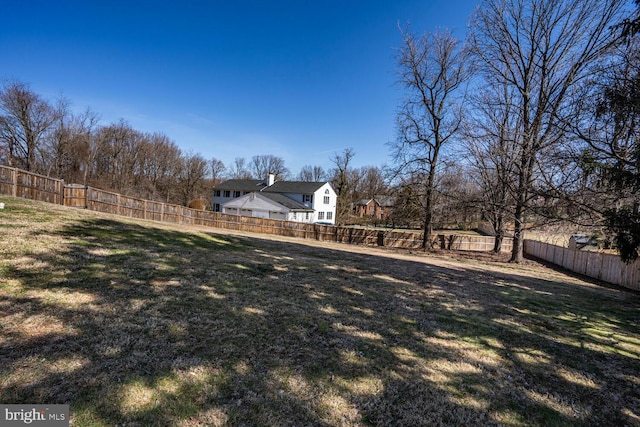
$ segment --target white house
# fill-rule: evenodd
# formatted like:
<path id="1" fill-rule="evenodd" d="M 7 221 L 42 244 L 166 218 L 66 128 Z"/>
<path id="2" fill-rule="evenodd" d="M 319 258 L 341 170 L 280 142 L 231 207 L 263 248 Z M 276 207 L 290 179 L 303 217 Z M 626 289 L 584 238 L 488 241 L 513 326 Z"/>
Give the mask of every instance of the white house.
<path id="1" fill-rule="evenodd" d="M 256 180 L 232 180 L 226 181 L 214 187 L 213 200 L 214 211 L 233 214 L 313 223 L 318 222 L 330 224 L 335 224 L 337 196 L 331 185 L 327 182 L 276 181 L 271 174 L 267 182 Z"/>

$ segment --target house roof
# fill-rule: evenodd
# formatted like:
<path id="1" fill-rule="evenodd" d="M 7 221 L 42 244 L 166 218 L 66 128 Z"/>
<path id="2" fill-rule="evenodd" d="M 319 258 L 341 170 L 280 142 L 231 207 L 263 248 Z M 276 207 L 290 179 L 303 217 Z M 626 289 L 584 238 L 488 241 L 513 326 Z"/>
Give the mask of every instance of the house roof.
<path id="1" fill-rule="evenodd" d="M 225 208 L 248 209 L 254 210 L 287 212 L 289 209 L 274 201 L 268 198 L 263 196 L 258 192 L 252 192 L 242 196 L 231 200 L 221 205 Z"/>
<path id="2" fill-rule="evenodd" d="M 282 194 L 278 193 L 271 193 L 264 191 L 260 193 L 261 195 L 292 210 L 299 211 L 308 211 L 312 213 L 313 209 L 312 209 Z"/>
<path id="3" fill-rule="evenodd" d="M 390 207 L 394 206 L 394 200 L 392 196 L 382 195 L 375 195 L 374 198 L 380 205 L 386 207 Z"/>
<path id="4" fill-rule="evenodd" d="M 311 194 L 313 193 L 326 184 L 326 182 L 315 182 L 293 181 L 277 181 L 272 185 L 263 189 L 262 192 L 276 193 L 280 193 Z"/>
<path id="5" fill-rule="evenodd" d="M 216 190 L 220 190 L 243 191 L 248 192 L 259 191 L 266 186 L 265 180 L 245 179 L 232 179 L 223 182 L 212 188 Z"/>
<path id="6" fill-rule="evenodd" d="M 394 206 L 394 202 L 393 197 L 384 195 L 376 195 L 372 198 L 368 199 L 361 199 L 357 204 L 357 205 L 366 206 L 369 202 L 373 201 L 377 203 L 379 205 L 385 207 L 390 207 Z"/>
<path id="7" fill-rule="evenodd" d="M 221 183 L 214 187 L 215 190 L 225 190 L 251 192 L 256 191 L 275 193 L 306 194 L 312 194 L 326 184 L 326 182 L 285 181 L 277 181 L 269 187 L 264 180 L 246 179 L 232 179 Z"/>
<path id="8" fill-rule="evenodd" d="M 230 201 L 223 204 L 223 206 L 228 208 L 251 209 L 274 210 L 278 207 L 280 207 L 279 211 L 285 212 L 292 211 L 307 211 L 312 212 L 313 210 L 300 203 L 281 194 L 257 192 L 255 191 Z"/>

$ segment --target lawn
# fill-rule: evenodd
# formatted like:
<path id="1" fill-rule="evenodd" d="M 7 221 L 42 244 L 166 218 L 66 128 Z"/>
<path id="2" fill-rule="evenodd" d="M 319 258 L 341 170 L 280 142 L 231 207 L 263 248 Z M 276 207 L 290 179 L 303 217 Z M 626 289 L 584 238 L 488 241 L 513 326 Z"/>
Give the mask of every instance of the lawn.
<path id="1" fill-rule="evenodd" d="M 263 426 L 421 426 L 455 425 L 625 426 L 640 425 L 640 295 L 601 286 L 531 262 L 523 267 L 438 255 L 414 254 L 291 239 L 224 233 L 212 229 L 183 227 L 132 220 L 0 196 L 7 208 L 0 210 L 0 403 L 69 403 L 74 426 L 207 426 L 230 425 Z"/>

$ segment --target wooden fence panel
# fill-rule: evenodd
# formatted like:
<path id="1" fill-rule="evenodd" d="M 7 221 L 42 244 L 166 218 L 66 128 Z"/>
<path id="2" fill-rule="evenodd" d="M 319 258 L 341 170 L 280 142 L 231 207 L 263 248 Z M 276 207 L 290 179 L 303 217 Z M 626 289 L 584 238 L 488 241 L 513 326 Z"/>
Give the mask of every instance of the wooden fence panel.
<path id="1" fill-rule="evenodd" d="M 537 241 L 525 240 L 524 244 L 525 253 L 563 267 L 580 274 L 631 289 L 640 290 L 640 259 L 630 264 L 623 263 L 617 255 L 603 253 L 592 251 L 573 250 Z"/>
<path id="2" fill-rule="evenodd" d="M 6 194 L 14 197 L 18 197 L 50 203 L 59 204 L 63 204 L 63 193 L 64 181 L 14 168 L 4 166 L 0 166 L 0 194 Z"/>
<path id="3" fill-rule="evenodd" d="M 604 254 L 602 260 L 601 279 L 607 281 L 613 281 L 617 283 L 621 282 L 622 278 L 622 268 L 616 269 L 613 262 L 620 260 L 615 260 L 612 255 Z"/>
<path id="4" fill-rule="evenodd" d="M 574 258 L 575 260 L 573 266 L 572 271 L 578 272 L 586 275 L 589 256 L 589 252 L 585 251 L 574 251 Z"/>
<path id="5" fill-rule="evenodd" d="M 572 270 L 573 268 L 573 259 L 574 261 L 573 255 L 574 255 L 573 251 L 565 250 L 565 248 L 561 248 L 562 260 L 562 264 L 565 269 Z"/>
<path id="6" fill-rule="evenodd" d="M 417 249 L 421 248 L 422 244 L 422 233 L 409 232 L 387 231 L 385 233 L 384 246 L 395 248 L 412 249 Z"/>
<path id="7" fill-rule="evenodd" d="M 145 219 L 150 220 L 159 221 L 163 221 L 162 212 L 163 214 L 163 207 L 164 203 L 160 202 L 146 201 Z"/>
<path id="8" fill-rule="evenodd" d="M 0 167 L 0 194 L 10 195 L 17 198 L 17 169 L 1 166 Z"/>
<path id="9" fill-rule="evenodd" d="M 134 218 L 143 219 L 145 218 L 145 200 L 130 197 L 121 195 L 119 201 L 119 207 L 120 215 Z"/>
<path id="10" fill-rule="evenodd" d="M 640 260 L 636 260 L 634 264 L 626 264 L 621 274 L 620 282 L 626 284 L 625 286 L 629 287 L 636 290 L 640 291 Z"/>
<path id="11" fill-rule="evenodd" d="M 95 211 L 117 215 L 119 212 L 118 208 L 119 194 L 96 189 L 91 187 L 87 187 L 87 196 L 86 205 L 87 209 Z"/>

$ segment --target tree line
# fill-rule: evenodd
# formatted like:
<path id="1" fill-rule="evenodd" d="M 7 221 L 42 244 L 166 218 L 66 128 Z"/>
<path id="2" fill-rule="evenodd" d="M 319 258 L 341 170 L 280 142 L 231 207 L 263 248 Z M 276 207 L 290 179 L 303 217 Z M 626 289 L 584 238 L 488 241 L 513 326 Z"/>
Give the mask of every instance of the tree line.
<path id="1" fill-rule="evenodd" d="M 123 194 L 128 196 L 185 205 L 206 206 L 210 204 L 213 186 L 227 179 L 267 179 L 269 173 L 274 174 L 277 180 L 295 180 L 311 182 L 333 182 L 338 189 L 340 221 L 347 222 L 352 207 L 356 200 L 387 192 L 382 169 L 375 166 L 354 167 L 351 163 L 356 151 L 347 149 L 329 159 L 335 167 L 328 170 L 316 165 L 304 165 L 297 174 L 292 174 L 281 157 L 270 155 L 256 155 L 249 159 L 237 157 L 229 165 L 216 158 L 205 159 L 200 153 L 185 152 L 166 135 L 160 132 L 139 132 L 123 119 L 106 125 L 100 123 L 100 115 L 88 109 L 79 114 L 71 112 L 69 100 L 62 98 L 51 102 L 34 92 L 25 82 L 7 80 L 0 89 L 0 163 L 32 172 Z"/>
<path id="2" fill-rule="evenodd" d="M 640 145 L 638 141 L 640 118 L 640 59 L 638 39 L 640 3 L 617 0 L 482 0 L 471 18 L 467 38 L 460 41 L 447 31 L 419 34 L 403 31 L 403 44 L 397 56 L 398 80 L 405 92 L 397 117 L 398 138 L 389 144 L 393 158 L 393 176 L 408 205 L 412 202 L 423 217 L 424 245 L 428 244 L 435 218 L 434 198 L 443 191 L 442 182 L 452 164 L 462 169 L 472 190 L 464 196 L 494 227 L 497 251 L 507 230 L 513 234 L 512 262 L 521 262 L 523 255 L 523 233 L 532 226 L 549 221 L 566 221 L 602 229 L 608 241 L 617 245 L 624 260 L 637 259 L 640 242 Z"/>

